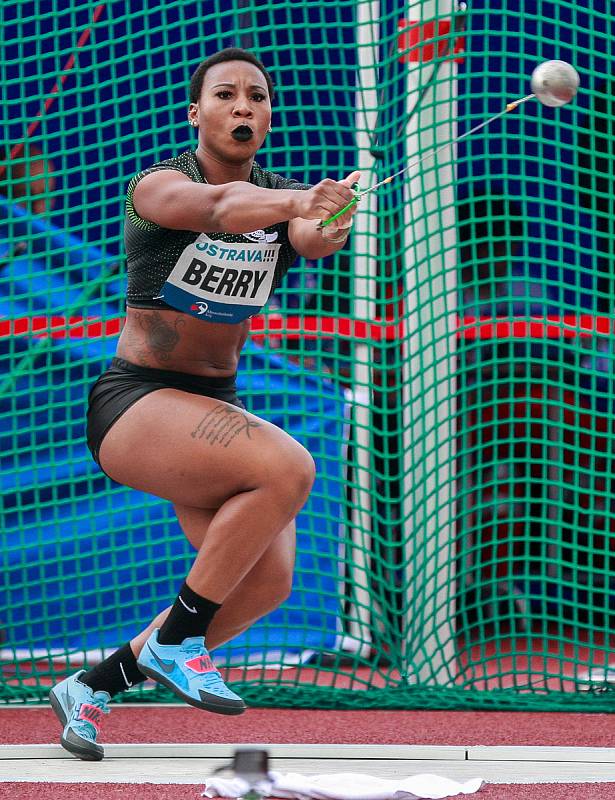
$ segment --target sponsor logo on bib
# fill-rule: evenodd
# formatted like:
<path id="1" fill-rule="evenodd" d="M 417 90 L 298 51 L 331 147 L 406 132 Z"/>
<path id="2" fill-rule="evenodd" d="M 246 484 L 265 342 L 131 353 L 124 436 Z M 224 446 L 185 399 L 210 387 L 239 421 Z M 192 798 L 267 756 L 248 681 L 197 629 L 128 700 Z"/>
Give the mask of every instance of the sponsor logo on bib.
<path id="1" fill-rule="evenodd" d="M 276 241 L 278 237 L 278 232 L 266 233 L 264 230 L 260 229 L 249 233 L 242 234 L 244 237 L 253 242 L 262 242 L 271 243 Z"/>

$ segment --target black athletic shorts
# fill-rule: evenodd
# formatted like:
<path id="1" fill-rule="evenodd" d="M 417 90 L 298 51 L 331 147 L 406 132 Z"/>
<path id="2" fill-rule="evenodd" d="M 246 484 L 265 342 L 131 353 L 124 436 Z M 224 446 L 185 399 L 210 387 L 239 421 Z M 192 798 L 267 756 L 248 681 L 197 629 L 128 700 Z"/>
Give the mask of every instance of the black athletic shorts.
<path id="1" fill-rule="evenodd" d="M 142 367 L 116 357 L 112 360 L 111 365 L 98 379 L 90 391 L 88 399 L 87 424 L 87 444 L 95 460 L 99 464 L 99 450 L 106 433 L 125 411 L 143 396 L 158 389 L 171 388 L 202 396 L 211 397 L 244 408 L 242 401 L 237 396 L 235 376 L 223 377 L 205 377 L 173 371 Z"/>

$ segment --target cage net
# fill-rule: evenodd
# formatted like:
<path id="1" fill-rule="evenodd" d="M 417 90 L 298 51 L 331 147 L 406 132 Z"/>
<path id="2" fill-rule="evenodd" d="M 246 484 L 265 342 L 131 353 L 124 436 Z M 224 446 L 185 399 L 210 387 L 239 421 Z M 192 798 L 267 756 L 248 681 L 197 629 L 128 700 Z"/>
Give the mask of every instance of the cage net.
<path id="1" fill-rule="evenodd" d="M 439 151 L 362 200 L 348 246 L 318 263 L 300 258 L 253 326 L 240 366 L 239 389 L 248 408 L 292 433 L 314 455 L 319 477 L 300 517 L 294 590 L 285 604 L 219 650 L 216 663 L 251 704 L 334 707 L 570 709 L 611 710 L 614 500 L 612 407 L 613 113 L 609 49 L 612 22 L 606 4 L 544 3 L 520 15 L 504 5 L 475 2 L 468 11 L 446 2 L 234 0 L 148 2 L 145 9 L 114 0 L 102 3 L 72 1 L 50 15 L 42 3 L 7 0 L 0 7 L 4 35 L 1 85 L 5 135 L 0 167 L 0 367 L 2 515 L 0 618 L 2 701 L 41 701 L 53 683 L 82 664 L 93 664 L 135 635 L 173 599 L 194 557 L 168 503 L 113 483 L 93 463 L 84 440 L 88 389 L 112 358 L 124 315 L 123 199 L 129 178 L 148 165 L 197 146 L 186 117 L 188 76 L 202 59 L 224 46 L 252 49 L 270 70 L 276 85 L 273 130 L 256 159 L 265 168 L 312 183 L 360 169 L 364 189 L 439 147 Z M 533 68 L 551 57 L 570 61 L 581 73 L 582 91 L 572 105 L 554 110 L 533 101 L 456 144 L 454 139 L 526 93 Z M 165 690 L 146 684 L 122 697 L 170 699 Z"/>

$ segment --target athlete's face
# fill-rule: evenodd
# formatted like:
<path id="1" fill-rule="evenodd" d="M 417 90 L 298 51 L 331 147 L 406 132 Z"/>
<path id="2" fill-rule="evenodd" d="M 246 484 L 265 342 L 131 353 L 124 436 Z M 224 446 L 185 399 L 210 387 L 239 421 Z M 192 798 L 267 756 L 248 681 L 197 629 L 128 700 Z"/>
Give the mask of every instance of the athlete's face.
<path id="1" fill-rule="evenodd" d="M 225 160 L 233 162 L 241 162 L 255 154 L 265 140 L 271 121 L 271 104 L 265 78 L 259 69 L 251 63 L 243 61 L 231 61 L 213 65 L 205 74 L 199 102 L 195 104 L 190 104 L 188 116 L 191 122 L 196 122 L 199 128 L 199 140 L 205 150 Z"/>

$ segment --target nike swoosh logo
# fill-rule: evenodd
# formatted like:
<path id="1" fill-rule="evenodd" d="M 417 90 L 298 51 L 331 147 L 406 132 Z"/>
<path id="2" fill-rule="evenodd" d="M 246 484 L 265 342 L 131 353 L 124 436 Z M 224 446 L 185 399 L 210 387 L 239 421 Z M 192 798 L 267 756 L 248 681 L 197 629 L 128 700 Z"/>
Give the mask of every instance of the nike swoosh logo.
<path id="1" fill-rule="evenodd" d="M 173 670 L 175 666 L 175 661 L 173 660 L 169 662 L 162 659 L 156 654 L 148 643 L 148 648 L 156 661 L 161 668 L 165 673 L 170 674 Z"/>
<path id="2" fill-rule="evenodd" d="M 127 688 L 133 687 L 133 683 L 129 681 L 128 681 L 122 662 L 121 664 L 121 661 L 119 665 L 121 670 L 123 678 L 127 686 Z"/>
<path id="3" fill-rule="evenodd" d="M 65 697 L 67 710 L 69 714 L 73 709 L 74 705 L 74 701 L 70 693 L 70 689 L 67 688 Z"/>
<path id="4" fill-rule="evenodd" d="M 189 607 L 183 600 L 179 594 L 178 598 L 182 604 L 186 609 L 188 611 L 195 614 L 198 613 L 196 608 L 193 606 L 194 607 Z"/>

